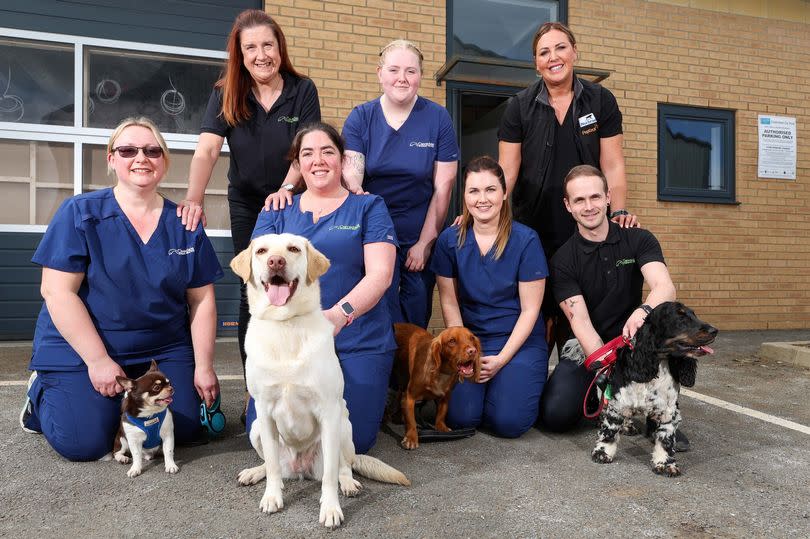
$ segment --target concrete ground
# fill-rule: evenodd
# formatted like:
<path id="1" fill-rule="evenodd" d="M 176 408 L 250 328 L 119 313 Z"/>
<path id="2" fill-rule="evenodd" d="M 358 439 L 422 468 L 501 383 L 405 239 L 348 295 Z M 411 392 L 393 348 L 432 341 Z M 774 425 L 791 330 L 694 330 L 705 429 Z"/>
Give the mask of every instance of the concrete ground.
<path id="1" fill-rule="evenodd" d="M 223 407 L 229 421 L 225 435 L 205 446 L 177 449 L 180 472 L 172 476 L 153 464 L 139 478 L 127 479 L 125 467 L 115 462 L 69 463 L 56 456 L 41 435 L 26 434 L 17 426 L 31 345 L 0 346 L 0 536 L 18 537 L 321 537 L 758 537 L 810 537 L 810 370 L 760 359 L 755 355 L 762 341 L 808 340 L 809 331 L 721 332 L 714 357 L 702 361 L 696 386 L 682 397 L 683 428 L 692 441 L 692 451 L 677 455 L 684 475 L 675 479 L 653 475 L 649 465 L 651 445 L 644 437 L 622 438 L 616 462 L 606 466 L 590 461 L 596 430 L 586 425 L 572 434 L 556 435 L 533 429 L 518 440 L 498 439 L 482 433 L 461 441 L 425 444 L 412 453 L 399 449 L 396 438 L 382 432 L 372 454 L 405 472 L 414 484 L 408 488 L 361 479 L 365 488 L 355 499 L 340 498 L 346 519 L 342 528 L 329 533 L 318 524 L 319 483 L 290 480 L 285 487 L 285 509 L 274 515 L 261 514 L 258 506 L 265 484 L 240 488 L 235 479 L 238 470 L 259 462 L 242 432 L 239 415 L 243 389 L 235 343 L 218 343 L 217 370 L 223 377 Z"/>

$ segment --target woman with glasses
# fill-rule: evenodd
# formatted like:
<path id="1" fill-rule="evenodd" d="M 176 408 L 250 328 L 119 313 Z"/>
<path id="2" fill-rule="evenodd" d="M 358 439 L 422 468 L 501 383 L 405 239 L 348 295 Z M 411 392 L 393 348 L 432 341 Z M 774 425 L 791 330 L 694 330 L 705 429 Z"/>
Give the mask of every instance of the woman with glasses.
<path id="1" fill-rule="evenodd" d="M 145 373 L 154 358 L 175 389 L 171 406 L 178 445 L 205 441 L 199 417 L 201 399 L 211 406 L 220 391 L 213 365 L 216 313 L 213 283 L 223 275 L 212 245 L 202 229 L 188 232 L 176 216 L 176 205 L 157 192 L 170 161 L 165 141 L 154 124 L 146 118 L 128 118 L 113 131 L 107 147 L 108 169 L 118 177 L 114 187 L 77 195 L 65 201 L 55 214 L 32 260 L 42 267 L 41 293 L 45 301 L 39 315 L 34 336 L 28 396 L 19 421 L 27 432 L 41 432 L 57 453 L 72 461 L 96 460 L 110 452 L 121 415 L 121 388 L 116 376 L 135 378 Z"/>

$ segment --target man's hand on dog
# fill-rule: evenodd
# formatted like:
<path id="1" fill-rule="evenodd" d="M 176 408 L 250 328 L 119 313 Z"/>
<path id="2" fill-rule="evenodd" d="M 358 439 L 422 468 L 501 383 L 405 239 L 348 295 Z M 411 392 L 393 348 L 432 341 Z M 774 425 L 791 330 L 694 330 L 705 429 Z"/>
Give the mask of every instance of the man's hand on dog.
<path id="1" fill-rule="evenodd" d="M 124 388 L 116 381 L 116 376 L 126 377 L 126 375 L 120 366 L 109 357 L 103 359 L 92 363 L 88 363 L 88 373 L 94 389 L 102 395 L 108 397 L 113 397 L 122 392 Z"/>
<path id="2" fill-rule="evenodd" d="M 628 319 L 622 330 L 622 336 L 629 338 L 633 338 L 640 327 L 643 325 L 647 315 L 641 308 L 636 308 Z"/>

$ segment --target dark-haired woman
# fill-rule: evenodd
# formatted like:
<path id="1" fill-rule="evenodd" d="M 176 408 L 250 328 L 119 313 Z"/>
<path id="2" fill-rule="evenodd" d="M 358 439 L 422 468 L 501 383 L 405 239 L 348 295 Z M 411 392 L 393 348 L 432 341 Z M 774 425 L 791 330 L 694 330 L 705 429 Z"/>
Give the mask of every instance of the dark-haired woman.
<path id="1" fill-rule="evenodd" d="M 320 278 L 321 302 L 325 316 L 334 325 L 335 345 L 344 378 L 344 395 L 352 428 L 352 437 L 357 453 L 365 453 L 374 445 L 383 415 L 394 352 L 396 348 L 390 315 L 381 299 L 391 283 L 397 246 L 393 223 L 383 200 L 377 195 L 356 195 L 345 188 L 342 176 L 345 144 L 332 125 L 317 123 L 303 127 L 293 141 L 290 152 L 293 165 L 302 175 L 307 191 L 297 195 L 283 209 L 260 212 L 253 237 L 271 233 L 291 233 L 305 237 L 330 260 L 330 269 Z M 248 411 L 248 430 L 256 414 L 252 405 Z"/>
<path id="2" fill-rule="evenodd" d="M 227 138 L 230 154 L 228 198 L 232 239 L 235 255 L 247 247 L 258 215 L 268 195 L 281 190 L 292 190 L 300 182 L 300 175 L 287 159 L 290 143 L 301 125 L 320 120 L 320 109 L 317 91 L 312 81 L 299 74 L 293 67 L 288 54 L 286 40 L 280 26 L 263 10 L 247 10 L 237 16 L 228 39 L 228 57 L 224 75 L 215 85 L 201 127 L 201 135 L 190 166 L 188 190 L 184 200 L 178 203 L 177 214 L 189 230 L 194 230 L 200 221 L 205 225 L 204 194 L 224 142 Z M 243 365 L 245 360 L 244 338 L 250 316 L 243 284 L 240 305 L 238 338 Z"/>
<path id="3" fill-rule="evenodd" d="M 575 68 L 578 52 L 574 35 L 568 27 L 558 22 L 549 22 L 540 26 L 534 36 L 532 52 L 539 80 L 509 100 L 498 131 L 499 145 L 499 162 L 505 171 L 507 188 L 514 202 L 514 219 L 538 231 L 548 260 L 575 231 L 575 223 L 563 204 L 563 179 L 574 166 L 588 164 L 600 169 L 606 176 L 610 189 L 612 220 L 624 227 L 637 226 L 637 219 L 627 211 L 627 186 L 623 153 L 622 114 L 612 93 L 602 86 L 576 77 Z M 542 309 L 545 317 L 559 324 L 556 330 L 549 329 L 548 341 L 560 345 L 567 339 L 570 329 L 550 293 Z"/>
<path id="4" fill-rule="evenodd" d="M 453 428 L 482 426 L 499 437 L 519 437 L 533 425 L 537 417 L 540 397 L 547 377 L 548 358 L 543 319 L 540 312 L 548 268 L 538 236 L 532 229 L 512 220 L 503 169 L 489 156 L 471 160 L 465 171 L 464 204 L 460 225 L 447 228 L 437 239 L 431 266 L 436 275 L 443 315 L 447 326 L 466 326 L 481 340 L 483 354 L 481 372 L 478 382 L 455 385 L 450 402 L 448 422 Z"/>

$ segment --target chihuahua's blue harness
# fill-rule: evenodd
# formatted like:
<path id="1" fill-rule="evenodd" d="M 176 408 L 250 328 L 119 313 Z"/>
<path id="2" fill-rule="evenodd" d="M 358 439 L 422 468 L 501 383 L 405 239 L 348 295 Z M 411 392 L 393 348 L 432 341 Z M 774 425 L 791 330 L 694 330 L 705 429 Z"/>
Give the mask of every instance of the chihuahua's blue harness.
<path id="1" fill-rule="evenodd" d="M 143 445 L 143 449 L 150 449 L 158 446 L 161 442 L 160 429 L 167 413 L 167 409 L 156 414 L 146 417 L 134 417 L 127 413 L 125 414 L 128 421 L 146 433 L 147 437 Z"/>

